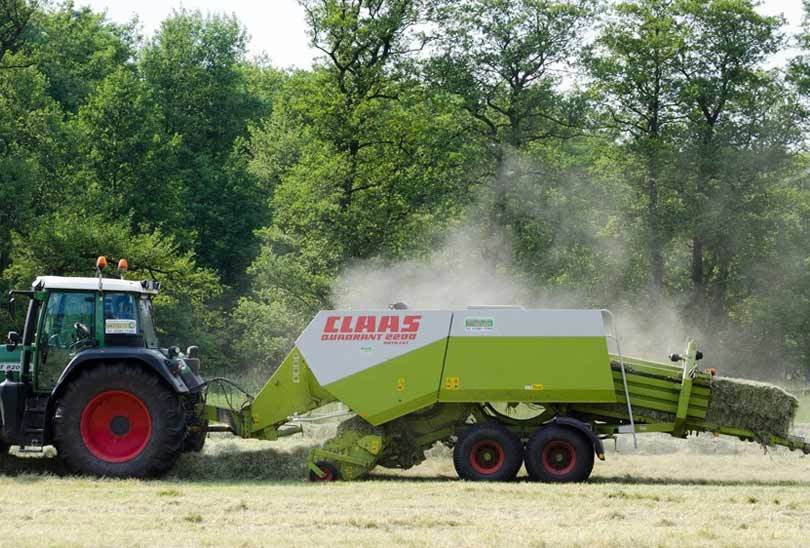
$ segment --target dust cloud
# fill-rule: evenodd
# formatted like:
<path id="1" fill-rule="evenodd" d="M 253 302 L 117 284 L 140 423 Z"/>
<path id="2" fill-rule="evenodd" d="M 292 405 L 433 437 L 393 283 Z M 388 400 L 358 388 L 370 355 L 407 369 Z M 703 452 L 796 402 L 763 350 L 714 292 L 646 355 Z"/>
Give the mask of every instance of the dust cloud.
<path id="1" fill-rule="evenodd" d="M 627 250 L 622 232 L 609 237 L 599 236 L 619 208 L 608 196 L 599 196 L 598 191 L 586 189 L 594 182 L 566 173 L 556 176 L 522 158 L 512 156 L 500 171 L 502 175 L 491 182 L 470 207 L 464 219 L 448 230 L 441 243 L 429 255 L 394 262 L 379 258 L 352 263 L 342 271 L 332 289 L 331 301 L 337 309 L 380 309 L 401 301 L 415 309 L 455 309 L 486 305 L 519 305 L 528 308 L 555 308 L 610 309 L 614 314 L 616 325 L 606 322 L 607 333 L 619 332 L 622 354 L 664 362 L 670 353 L 684 351 L 688 339 L 694 339 L 707 357 L 703 367 L 716 367 L 728 375 L 746 372 L 734 357 L 732 340 L 716 330 L 703 330 L 689 317 L 687 298 L 658 294 L 654 296 L 643 290 L 626 290 L 621 277 L 633 268 L 630 261 L 639 259 Z M 542 220 L 557 230 L 552 254 L 566 251 L 586 240 L 595 256 L 605 261 L 599 280 L 589 283 L 549 281 L 515 263 L 510 234 L 490 221 L 487 215 L 493 205 L 492 189 L 507 193 L 512 212 Z M 552 195 L 564 197 L 557 202 L 537 199 L 539 194 L 550 189 Z M 587 191 L 593 195 L 575 204 L 573 196 L 582 196 Z M 610 341 L 610 352 L 617 352 L 616 343 Z M 586 201 L 592 209 L 588 211 L 581 209 Z M 578 215 L 576 224 L 565 222 Z"/>

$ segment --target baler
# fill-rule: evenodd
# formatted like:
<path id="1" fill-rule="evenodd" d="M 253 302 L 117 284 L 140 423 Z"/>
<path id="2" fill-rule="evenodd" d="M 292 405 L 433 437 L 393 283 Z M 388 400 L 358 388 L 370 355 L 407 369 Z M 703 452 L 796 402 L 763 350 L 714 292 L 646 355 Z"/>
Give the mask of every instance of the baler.
<path id="1" fill-rule="evenodd" d="M 529 310 L 513 307 L 472 307 L 465 310 L 411 310 L 399 308 L 387 310 L 332 310 L 319 312 L 297 339 L 295 346 L 257 395 L 238 409 L 206 405 L 206 420 L 227 424 L 227 429 L 241 436 L 271 440 L 299 430 L 290 426 L 298 416 L 337 400 L 357 415 L 339 426 L 337 435 L 309 453 L 310 480 L 356 479 L 377 466 L 406 469 L 424 460 L 424 451 L 437 442 L 453 445 L 454 466 L 461 478 L 472 480 L 511 480 L 524 462 L 530 479 L 555 482 L 583 481 L 591 475 L 595 457 L 604 460 L 603 439 L 619 434 L 663 432 L 682 438 L 691 433 L 710 432 L 810 452 L 808 441 L 787 434 L 796 400 L 777 388 L 765 394 L 776 405 L 794 405 L 785 424 L 774 421 L 742 398 L 713 396 L 713 390 L 723 386 L 713 370 L 700 370 L 695 363 L 703 356 L 690 341 L 683 355 L 671 355 L 672 364 L 623 357 L 617 336 L 606 329 L 613 324 L 608 310 Z"/>

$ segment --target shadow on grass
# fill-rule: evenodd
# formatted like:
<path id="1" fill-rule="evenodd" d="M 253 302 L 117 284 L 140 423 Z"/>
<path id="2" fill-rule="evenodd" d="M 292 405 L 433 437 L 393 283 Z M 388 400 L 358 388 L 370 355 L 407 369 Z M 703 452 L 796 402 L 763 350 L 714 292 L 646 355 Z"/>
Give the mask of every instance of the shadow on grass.
<path id="1" fill-rule="evenodd" d="M 429 483 L 456 482 L 460 480 L 454 476 L 441 475 L 431 476 L 425 475 L 415 476 L 401 475 L 393 473 L 388 474 L 384 472 L 373 471 L 360 481 L 396 482 L 415 483 Z"/>
<path id="2" fill-rule="evenodd" d="M 646 485 L 683 486 L 707 486 L 730 487 L 738 486 L 771 487 L 801 487 L 806 488 L 810 487 L 810 481 L 800 480 L 764 480 L 750 479 L 742 480 L 699 478 L 686 478 L 631 476 L 619 476 L 615 477 L 594 477 L 589 479 L 589 483 L 596 484 Z"/>
<path id="3" fill-rule="evenodd" d="M 214 448 L 205 452 L 183 454 L 175 465 L 163 479 L 193 482 L 227 482 L 244 481 L 248 482 L 263 481 L 271 482 L 290 481 L 300 482 L 306 480 L 308 447 L 304 447 L 287 450 L 279 450 L 271 448 L 256 450 L 246 450 L 229 443 L 220 443 Z M 18 478 L 24 481 L 35 481 L 55 476 L 72 476 L 60 459 L 41 455 L 18 455 L 14 453 L 0 455 L 0 475 Z"/>
<path id="4" fill-rule="evenodd" d="M 806 488 L 810 487 L 810 481 L 792 480 L 757 480 L 753 479 L 745 480 L 704 479 L 672 478 L 655 478 L 642 476 L 640 477 L 594 477 L 589 479 L 586 485 L 646 485 L 669 486 L 705 486 L 728 487 L 740 486 L 755 487 L 793 487 Z M 418 483 L 430 483 L 459 482 L 458 478 L 444 475 L 428 476 L 411 476 L 380 473 L 372 473 L 365 479 L 368 481 Z M 513 483 L 535 483 L 524 476 L 516 479 Z"/>
<path id="5" fill-rule="evenodd" d="M 20 455 L 12 453 L 0 455 L 0 474 L 6 476 L 17 477 L 26 481 L 36 481 L 51 476 L 61 476 L 66 474 L 67 472 L 62 462 L 57 458 L 52 458 L 42 455 L 32 455 L 28 454 Z"/>
<path id="6" fill-rule="evenodd" d="M 164 480 L 194 483 L 274 482 L 303 483 L 307 477 L 307 459 L 309 448 L 305 446 L 282 450 L 269 447 L 256 450 L 247 450 L 231 443 L 220 443 L 202 453 L 183 454 Z M 625 476 L 593 476 L 588 483 L 592 485 L 708 486 L 725 487 L 789 487 L 810 488 L 810 480 L 762 480 L 756 479 L 734 480 L 728 479 Z M 39 455 L 26 455 L 8 454 L 0 456 L 0 475 L 13 477 L 22 482 L 34 482 L 51 477 L 69 475 L 60 459 Z M 439 483 L 459 482 L 455 476 L 438 474 L 424 475 L 408 475 L 395 472 L 388 472 L 377 469 L 361 482 Z M 517 479 L 516 483 L 529 483 L 528 478 L 524 476 Z"/>

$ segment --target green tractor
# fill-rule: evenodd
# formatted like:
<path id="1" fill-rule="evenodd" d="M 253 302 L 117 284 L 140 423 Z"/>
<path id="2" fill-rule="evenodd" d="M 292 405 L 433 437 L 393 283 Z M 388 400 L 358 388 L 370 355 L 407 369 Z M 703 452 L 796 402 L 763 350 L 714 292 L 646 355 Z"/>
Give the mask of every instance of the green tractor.
<path id="1" fill-rule="evenodd" d="M 153 477 L 169 470 L 183 451 L 201 451 L 205 438 L 207 425 L 200 419 L 206 386 L 199 374 L 199 359 L 195 357 L 196 347 L 189 347 L 184 355 L 178 347 L 160 348 L 155 329 L 152 298 L 159 291 L 159 282 L 123 280 L 127 261 L 119 261 L 121 279 L 102 277 L 107 259 L 99 258 L 96 277 L 68 277 L 46 276 L 36 278 L 30 290 L 12 290 L 10 303 L 23 296 L 29 300 L 23 333 L 9 332 L 6 347 L 0 351 L 0 365 L 6 376 L 0 387 L 0 452 L 15 446 L 27 451 L 41 451 L 45 445 L 55 445 L 59 457 L 72 472 L 113 477 Z"/>

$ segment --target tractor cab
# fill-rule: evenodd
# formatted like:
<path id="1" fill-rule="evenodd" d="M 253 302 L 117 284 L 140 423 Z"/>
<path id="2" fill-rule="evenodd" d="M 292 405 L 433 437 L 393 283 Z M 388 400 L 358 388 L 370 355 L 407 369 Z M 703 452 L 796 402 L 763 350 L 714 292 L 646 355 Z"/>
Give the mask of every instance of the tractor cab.
<path id="1" fill-rule="evenodd" d="M 22 369 L 29 371 L 34 392 L 50 392 L 55 386 L 66 367 L 80 353 L 88 349 L 129 348 L 159 349 L 151 297 L 157 293 L 157 283 L 104 278 L 42 276 L 34 280 L 23 337 L 10 333 L 7 349 L 14 349 L 14 340 L 22 342 Z"/>
<path id="2" fill-rule="evenodd" d="M 122 279 L 127 267 L 125 260 L 119 262 L 120 278 L 103 277 L 107 259 L 99 257 L 96 277 L 40 276 L 34 281 L 30 290 L 11 291 L 11 297 L 26 296 L 29 300 L 23 333 L 10 332 L 4 349 L 0 348 L 0 366 L 5 372 L 5 380 L 0 383 L 0 452 L 12 445 L 37 449 L 53 443 L 70 467 L 79 471 L 112 476 L 150 476 L 170 466 L 181 450 L 200 450 L 205 433 L 196 415 L 204 400 L 205 384 L 199 374 L 199 360 L 192 345 L 184 355 L 177 347 L 159 348 L 152 299 L 159 292 L 160 284 L 155 281 L 138 281 Z M 164 446 L 155 448 L 151 439 L 171 439 Z M 171 428 L 161 427 L 168 417 L 175 421 Z"/>

